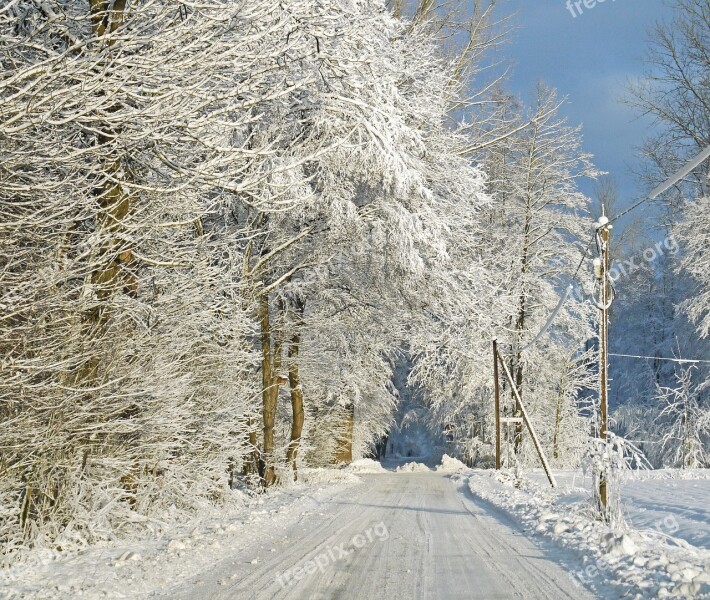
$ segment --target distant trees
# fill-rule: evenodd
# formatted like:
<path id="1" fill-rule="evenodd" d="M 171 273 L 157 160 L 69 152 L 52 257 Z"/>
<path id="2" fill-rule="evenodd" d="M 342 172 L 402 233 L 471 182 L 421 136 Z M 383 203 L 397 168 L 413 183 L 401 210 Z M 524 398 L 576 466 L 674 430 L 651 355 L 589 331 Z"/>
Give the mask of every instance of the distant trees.
<path id="1" fill-rule="evenodd" d="M 651 188 L 671 175 L 685 162 L 710 146 L 710 84 L 707 74 L 710 69 L 710 10 L 706 0 L 674 0 L 675 18 L 670 23 L 658 25 L 653 31 L 647 61 L 649 68 L 648 75 L 629 87 L 629 103 L 642 113 L 652 116 L 658 124 L 658 133 L 646 140 L 642 150 L 647 160 L 647 168 L 644 174 Z M 710 230 L 705 217 L 706 212 L 710 169 L 710 161 L 705 161 L 693 173 L 664 196 L 667 213 L 665 224 L 667 236 L 675 232 L 681 244 L 682 251 L 678 262 L 669 263 L 669 269 L 681 267 L 695 278 L 699 286 L 685 291 L 686 299 L 680 299 L 680 305 L 699 326 L 700 335 L 706 338 L 708 330 L 707 312 L 710 308 L 708 301 L 708 285 L 706 263 L 698 249 L 705 247 Z"/>

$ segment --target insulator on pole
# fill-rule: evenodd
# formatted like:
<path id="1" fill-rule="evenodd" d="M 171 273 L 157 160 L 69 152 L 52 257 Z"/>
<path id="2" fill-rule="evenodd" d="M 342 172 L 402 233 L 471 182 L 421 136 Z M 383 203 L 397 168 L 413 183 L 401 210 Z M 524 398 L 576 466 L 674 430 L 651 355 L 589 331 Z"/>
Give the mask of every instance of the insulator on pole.
<path id="1" fill-rule="evenodd" d="M 602 270 L 603 272 L 602 265 L 602 260 L 599 258 L 595 258 L 593 261 L 594 270 L 594 274 L 597 280 L 601 280 L 602 278 Z"/>

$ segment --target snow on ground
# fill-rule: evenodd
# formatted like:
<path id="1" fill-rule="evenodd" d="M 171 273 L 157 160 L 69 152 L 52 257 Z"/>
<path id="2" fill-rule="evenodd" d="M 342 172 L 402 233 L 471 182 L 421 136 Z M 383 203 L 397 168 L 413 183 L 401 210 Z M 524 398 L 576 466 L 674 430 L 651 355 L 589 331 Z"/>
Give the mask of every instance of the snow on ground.
<path id="1" fill-rule="evenodd" d="M 302 489 L 301 484 L 312 486 L 327 484 L 358 484 L 361 480 L 354 474 L 360 472 L 356 470 L 336 469 L 310 468 L 300 468 L 298 471 L 299 481 L 294 484 L 289 483 L 280 485 L 286 489 Z M 290 471 L 286 470 L 282 475 L 282 481 L 290 481 Z M 369 472 L 365 470 L 361 472 Z"/>
<path id="2" fill-rule="evenodd" d="M 468 471 L 467 482 L 472 493 L 500 508 L 523 523 L 527 529 L 554 541 L 558 545 L 575 553 L 583 564 L 573 575 L 586 585 L 593 586 L 602 578 L 621 589 L 625 598 L 710 598 L 710 552 L 707 548 L 707 533 L 710 528 L 710 480 L 672 480 L 672 473 L 655 472 L 636 476 L 624 487 L 624 502 L 628 527 L 615 531 L 593 520 L 590 511 L 590 479 L 580 473 L 564 472 L 557 474 L 559 487 L 553 491 L 542 472 L 533 472 L 528 476 L 516 477 L 506 472 Z M 692 540 L 700 540 L 701 547 L 691 545 Z"/>
<path id="3" fill-rule="evenodd" d="M 481 597 L 587 598 L 587 589 L 602 598 L 710 598 L 710 472 L 648 472 L 634 475 L 624 488 L 627 528 L 615 531 L 590 519 L 589 504 L 590 479 L 577 472 L 557 472 L 559 487 L 551 490 L 542 472 L 532 471 L 518 478 L 509 472 L 473 470 L 446 455 L 434 471 L 420 462 L 408 462 L 393 472 L 368 459 L 340 470 L 302 469 L 299 483 L 290 483 L 263 496 L 245 497 L 243 505 L 226 514 L 216 511 L 182 527 L 171 528 L 152 539 L 99 544 L 74 552 L 51 550 L 35 551 L 26 562 L 0 571 L 0 599 L 139 598 L 215 598 L 248 600 L 318 598 L 425 597 L 470 598 L 472 589 Z"/>
<path id="4" fill-rule="evenodd" d="M 267 530 L 284 528 L 319 511 L 323 503 L 362 481 L 356 475 L 341 470 L 303 469 L 298 471 L 300 481 L 272 491 L 267 495 L 248 497 L 241 507 L 232 508 L 227 514 L 219 510 L 210 515 L 201 515 L 193 523 L 164 532 L 152 539 L 97 544 L 75 552 L 40 550 L 33 552 L 24 563 L 0 570 L 0 599 L 9 600 L 96 598 L 144 598 L 160 592 L 168 585 L 180 584 L 196 577 L 226 556 L 247 554 L 249 566 L 255 565 L 276 551 L 272 544 L 264 542 Z"/>
<path id="5" fill-rule="evenodd" d="M 411 471 L 369 473 L 361 475 L 363 482 L 356 485 L 342 484 L 343 476 L 350 484 L 356 476 L 344 469 L 329 471 L 303 470 L 301 480 L 338 483 L 318 488 L 309 484 L 295 484 L 252 499 L 249 505 L 227 516 L 212 515 L 193 527 L 178 528 L 153 540 L 98 545 L 73 554 L 53 552 L 39 553 L 31 562 L 0 572 L 0 598 L 47 599 L 150 598 L 172 600 L 215 600 L 330 599 L 367 600 L 373 598 L 445 598 L 449 600 L 469 600 L 473 589 L 479 598 L 587 599 L 592 597 L 567 573 L 565 552 L 547 552 L 523 535 L 517 523 L 490 510 L 469 494 L 463 482 L 454 487 L 445 473 L 421 469 L 421 463 L 409 463 Z M 372 463 L 360 462 L 355 468 L 376 469 Z M 455 461 L 447 461 L 450 468 L 457 467 Z"/>
<path id="6" fill-rule="evenodd" d="M 429 467 L 422 463 L 416 462 L 408 462 L 402 465 L 401 465 L 396 468 L 396 472 L 407 473 L 419 473 L 430 472 L 431 470 Z"/>
<path id="7" fill-rule="evenodd" d="M 369 473 L 369 474 L 386 472 L 385 470 L 380 462 L 370 459 L 360 459 L 353 462 L 345 468 L 345 471 L 358 474 Z"/>
<path id="8" fill-rule="evenodd" d="M 623 492 L 628 514 L 627 519 L 636 529 L 658 529 L 660 524 L 673 537 L 682 539 L 693 545 L 710 551 L 710 471 L 706 471 L 707 479 L 636 479 L 628 483 Z"/>
<path id="9" fill-rule="evenodd" d="M 659 531 L 685 541 L 694 546 L 710 550 L 710 469 L 678 470 L 665 469 L 652 471 L 637 471 L 629 474 L 629 480 L 624 484 L 622 497 L 626 523 L 633 529 Z M 568 502 L 574 501 L 583 502 L 590 496 L 591 479 L 580 472 L 568 471 L 555 472 L 559 486 Z M 535 471 L 526 476 L 543 487 L 548 486 L 544 473 Z"/>
<path id="10" fill-rule="evenodd" d="M 447 454 L 444 454 L 442 458 L 441 464 L 437 466 L 435 470 L 438 472 L 447 473 L 454 473 L 469 469 L 466 465 L 457 459 L 451 457 Z"/>

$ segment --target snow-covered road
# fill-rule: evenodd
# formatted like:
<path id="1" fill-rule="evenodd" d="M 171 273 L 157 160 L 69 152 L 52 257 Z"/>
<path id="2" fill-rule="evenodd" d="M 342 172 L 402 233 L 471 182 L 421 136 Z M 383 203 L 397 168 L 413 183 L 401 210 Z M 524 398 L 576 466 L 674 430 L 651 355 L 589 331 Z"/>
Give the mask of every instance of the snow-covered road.
<path id="1" fill-rule="evenodd" d="M 591 598 L 589 594 L 575 584 L 569 574 L 528 539 L 515 524 L 500 515 L 491 513 L 465 490 L 440 473 L 388 473 L 363 475 L 364 483 L 324 500 L 316 509 L 285 528 L 270 528 L 268 522 L 263 523 L 264 542 L 261 548 L 249 547 L 236 555 L 228 556 L 188 582 L 164 588 L 161 597 L 175 599 L 269 600 L 273 598 L 309 599 L 382 600 L 393 598 L 463 599 L 526 598 Z"/>

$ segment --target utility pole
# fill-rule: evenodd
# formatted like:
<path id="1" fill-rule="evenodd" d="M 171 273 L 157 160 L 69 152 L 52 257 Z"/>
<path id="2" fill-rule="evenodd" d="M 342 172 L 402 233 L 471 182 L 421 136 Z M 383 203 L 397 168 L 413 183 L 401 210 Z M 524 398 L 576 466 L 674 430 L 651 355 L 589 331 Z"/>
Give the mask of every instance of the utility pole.
<path id="1" fill-rule="evenodd" d="M 599 437 L 605 446 L 608 438 L 608 392 L 609 316 L 608 312 L 613 300 L 613 293 L 610 282 L 610 243 L 612 226 L 606 216 L 601 216 L 597 224 L 597 233 L 601 256 L 594 261 L 595 276 L 599 283 L 599 300 L 598 307 L 600 311 L 599 334 L 600 346 L 599 350 L 600 392 L 600 418 Z M 599 484 L 599 497 L 602 513 L 606 515 L 608 502 L 607 483 L 604 473 L 602 471 Z"/>
<path id="2" fill-rule="evenodd" d="M 497 357 L 507 379 L 515 396 L 521 416 L 503 419 L 502 421 L 508 423 L 512 423 L 526 426 L 530 435 L 531 439 L 540 459 L 542 465 L 550 483 L 553 488 L 557 486 L 555 478 L 551 470 L 541 444 L 525 407 L 522 399 L 507 365 L 498 352 Z"/>
<path id="3" fill-rule="evenodd" d="M 495 416 L 496 438 L 496 446 L 495 450 L 496 454 L 496 470 L 501 470 L 501 426 L 500 403 L 500 386 L 499 381 L 498 358 L 497 340 L 493 340 L 494 383 L 495 399 Z"/>

